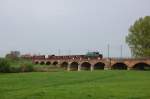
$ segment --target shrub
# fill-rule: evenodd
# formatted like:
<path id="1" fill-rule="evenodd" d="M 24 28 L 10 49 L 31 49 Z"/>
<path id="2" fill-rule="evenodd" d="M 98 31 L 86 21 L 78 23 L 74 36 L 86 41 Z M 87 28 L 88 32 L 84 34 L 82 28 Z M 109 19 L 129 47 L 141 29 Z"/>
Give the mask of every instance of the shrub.
<path id="1" fill-rule="evenodd" d="M 20 68 L 20 72 L 30 72 L 34 71 L 33 64 L 31 63 L 25 63 L 21 65 Z"/>
<path id="2" fill-rule="evenodd" d="M 10 72 L 13 73 L 19 73 L 20 72 L 20 68 L 18 67 L 10 67 Z"/>
<path id="3" fill-rule="evenodd" d="M 7 73 L 11 72 L 10 71 L 10 65 L 8 60 L 1 58 L 0 59 L 0 72 Z"/>

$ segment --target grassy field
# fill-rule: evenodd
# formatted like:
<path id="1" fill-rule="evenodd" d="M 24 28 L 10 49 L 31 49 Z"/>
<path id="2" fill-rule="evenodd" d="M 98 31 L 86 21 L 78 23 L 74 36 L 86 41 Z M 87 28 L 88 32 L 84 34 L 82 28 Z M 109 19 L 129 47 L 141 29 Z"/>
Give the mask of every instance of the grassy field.
<path id="1" fill-rule="evenodd" d="M 150 99 L 150 72 L 148 71 L 96 71 L 92 72 L 88 71 L 84 71 L 82 72 L 45 72 L 23 73 L 18 73 L 4 74 L 0 74 L 0 99 Z"/>

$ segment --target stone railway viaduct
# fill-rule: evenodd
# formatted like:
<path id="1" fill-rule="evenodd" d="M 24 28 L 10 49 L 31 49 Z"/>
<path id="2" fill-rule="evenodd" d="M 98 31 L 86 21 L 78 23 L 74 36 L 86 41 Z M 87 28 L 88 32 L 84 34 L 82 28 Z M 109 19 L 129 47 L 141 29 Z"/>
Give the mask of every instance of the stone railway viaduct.
<path id="1" fill-rule="evenodd" d="M 48 65 L 52 65 L 51 64 L 56 66 L 61 67 L 69 71 L 74 71 L 89 70 L 93 71 L 94 70 L 110 70 L 114 69 L 125 70 L 143 70 L 147 69 L 145 70 L 150 70 L 150 58 L 142 58 L 136 59 L 130 58 L 126 59 L 128 58 L 120 58 L 122 59 L 116 58 L 99 58 L 101 57 L 94 58 L 90 58 L 74 57 L 65 56 L 63 57 L 58 57 L 57 55 L 57 58 L 34 58 L 33 61 L 35 64 L 39 64 L 44 65 L 44 64 Z"/>

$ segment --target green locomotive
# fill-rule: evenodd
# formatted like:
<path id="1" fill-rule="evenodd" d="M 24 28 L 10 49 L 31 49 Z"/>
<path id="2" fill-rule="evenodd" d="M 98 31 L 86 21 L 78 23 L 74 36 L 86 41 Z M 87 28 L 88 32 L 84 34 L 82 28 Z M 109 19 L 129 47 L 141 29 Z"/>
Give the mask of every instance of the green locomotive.
<path id="1" fill-rule="evenodd" d="M 84 55 L 87 57 L 98 57 L 102 58 L 104 56 L 98 52 L 88 52 Z"/>

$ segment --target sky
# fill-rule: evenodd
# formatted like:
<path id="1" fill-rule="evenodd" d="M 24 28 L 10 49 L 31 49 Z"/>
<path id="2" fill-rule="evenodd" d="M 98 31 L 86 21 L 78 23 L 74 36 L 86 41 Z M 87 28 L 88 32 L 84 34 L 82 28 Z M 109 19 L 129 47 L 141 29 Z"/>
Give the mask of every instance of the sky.
<path id="1" fill-rule="evenodd" d="M 121 45 L 122 47 L 122 57 L 130 57 L 131 55 L 128 46 L 125 41 L 125 38 L 128 34 L 128 29 L 135 21 L 141 17 L 148 16 L 150 15 L 150 0 L 0 0 L 0 56 L 3 56 L 13 50 L 18 50 L 23 54 L 27 53 L 28 54 L 47 54 L 45 55 L 52 54 L 61 55 L 84 54 L 89 51 L 98 51 L 104 55 L 104 57 L 108 57 L 108 50 L 107 46 L 110 45 L 109 55 L 112 57 L 121 57 Z"/>

